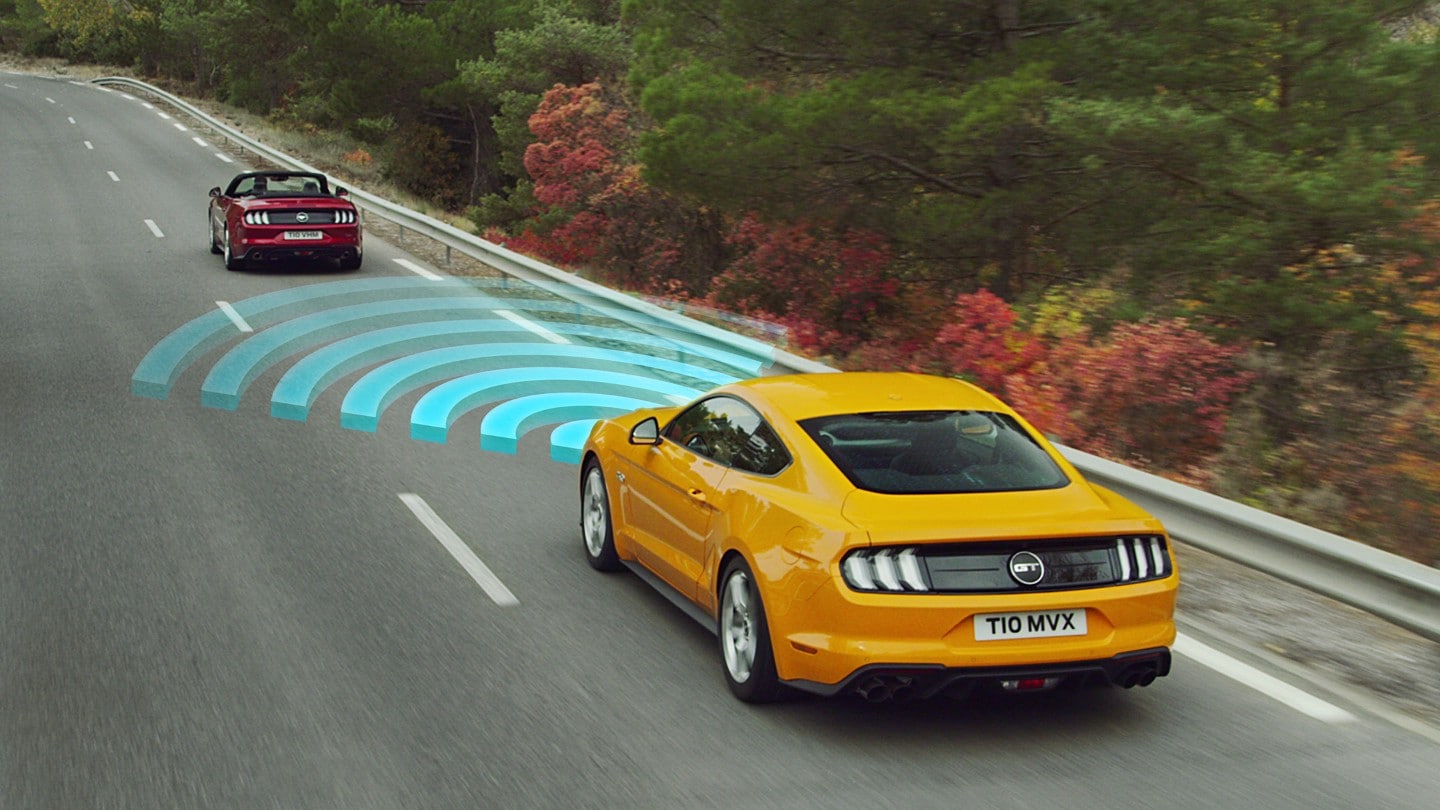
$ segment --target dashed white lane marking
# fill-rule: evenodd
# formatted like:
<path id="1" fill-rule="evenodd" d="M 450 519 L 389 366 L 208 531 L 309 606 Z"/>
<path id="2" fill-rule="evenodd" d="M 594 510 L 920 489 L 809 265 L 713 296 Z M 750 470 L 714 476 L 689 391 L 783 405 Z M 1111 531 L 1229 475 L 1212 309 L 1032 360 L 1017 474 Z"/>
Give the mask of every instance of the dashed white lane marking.
<path id="1" fill-rule="evenodd" d="M 113 171 L 108 171 L 107 174 L 113 182 L 120 182 L 120 179 L 117 174 Z"/>
<path id="2" fill-rule="evenodd" d="M 165 120 L 171 120 L 171 116 L 166 113 L 162 112 L 158 112 L 159 117 Z"/>
<path id="3" fill-rule="evenodd" d="M 424 268 L 409 260 L 401 258 L 397 258 L 393 260 L 398 264 L 411 272 L 430 280 L 444 280 L 444 277 Z"/>
<path id="4" fill-rule="evenodd" d="M 240 332 L 247 333 L 253 332 L 253 328 L 248 323 L 231 304 L 225 301 L 217 301 L 217 306 L 235 325 Z"/>
<path id="5" fill-rule="evenodd" d="M 154 220 L 150 219 L 143 220 L 146 225 L 154 235 L 157 238 L 164 238 L 164 234 Z"/>
<path id="6" fill-rule="evenodd" d="M 69 124 L 73 125 L 77 123 L 75 118 L 72 116 L 67 119 Z"/>
<path id="7" fill-rule="evenodd" d="M 54 99 L 50 97 L 46 97 L 45 99 L 48 103 L 53 104 L 57 104 L 57 103 Z"/>
<path id="8" fill-rule="evenodd" d="M 509 310 L 495 310 L 495 313 L 550 342 L 560 344 L 570 344 L 569 340 L 542 326 Z"/>
<path id="9" fill-rule="evenodd" d="M 215 153 L 215 157 L 226 163 L 233 163 L 232 159 L 226 155 L 222 153 Z"/>
<path id="10" fill-rule="evenodd" d="M 518 605 L 518 599 L 421 497 L 410 493 L 400 493 L 399 497 L 424 526 L 432 533 L 497 605 L 508 607 Z"/>
<path id="11" fill-rule="evenodd" d="M 173 125 L 178 131 L 185 132 L 189 131 L 187 127 L 181 123 L 175 122 Z"/>
<path id="12" fill-rule="evenodd" d="M 75 80 L 70 80 L 69 83 L 75 86 L 84 86 L 87 84 L 81 81 Z"/>
<path id="13" fill-rule="evenodd" d="M 198 136 L 194 136 L 191 140 L 203 148 L 209 148 L 209 144 L 202 138 Z"/>
<path id="14" fill-rule="evenodd" d="M 94 150 L 94 146 L 92 142 L 87 140 L 83 142 L 87 150 Z"/>
<path id="15" fill-rule="evenodd" d="M 1327 723 L 1344 723 L 1356 721 L 1356 717 L 1350 712 L 1312 695 L 1181 633 L 1177 636 L 1173 649 L 1176 653 L 1258 691 L 1304 714 Z"/>
<path id="16" fill-rule="evenodd" d="M 147 102 L 142 102 L 142 108 L 149 110 L 153 110 L 154 106 Z"/>
<path id="17" fill-rule="evenodd" d="M 127 93 L 121 93 L 123 98 L 130 100 L 138 100 L 134 96 Z"/>

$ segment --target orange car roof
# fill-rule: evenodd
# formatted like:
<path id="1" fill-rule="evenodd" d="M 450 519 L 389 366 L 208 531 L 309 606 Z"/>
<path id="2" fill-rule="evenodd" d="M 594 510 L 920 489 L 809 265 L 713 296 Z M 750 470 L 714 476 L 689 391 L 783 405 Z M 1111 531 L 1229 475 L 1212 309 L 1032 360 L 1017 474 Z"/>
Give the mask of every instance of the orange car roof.
<path id="1" fill-rule="evenodd" d="M 762 377 L 735 383 L 728 387 L 750 394 L 754 399 L 763 401 L 795 420 L 835 414 L 919 410 L 996 410 L 1008 412 L 1009 408 L 981 388 L 961 380 L 906 372 L 841 372 Z"/>

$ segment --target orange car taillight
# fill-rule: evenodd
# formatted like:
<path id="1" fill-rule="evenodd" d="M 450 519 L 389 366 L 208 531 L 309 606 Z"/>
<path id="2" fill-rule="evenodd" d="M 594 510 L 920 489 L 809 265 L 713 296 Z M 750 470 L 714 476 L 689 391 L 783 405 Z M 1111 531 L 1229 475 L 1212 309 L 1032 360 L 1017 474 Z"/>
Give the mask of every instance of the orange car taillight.
<path id="1" fill-rule="evenodd" d="M 916 592 L 929 591 L 930 587 L 914 548 L 895 549 L 891 548 L 880 550 L 864 550 L 853 552 L 842 561 L 842 573 L 848 585 L 854 589 L 863 591 Z"/>
<path id="2" fill-rule="evenodd" d="M 1158 536 L 1118 538 L 1116 542 L 1116 556 L 1119 568 L 1117 581 L 1126 582 L 1162 578 L 1169 575 L 1169 557 Z"/>

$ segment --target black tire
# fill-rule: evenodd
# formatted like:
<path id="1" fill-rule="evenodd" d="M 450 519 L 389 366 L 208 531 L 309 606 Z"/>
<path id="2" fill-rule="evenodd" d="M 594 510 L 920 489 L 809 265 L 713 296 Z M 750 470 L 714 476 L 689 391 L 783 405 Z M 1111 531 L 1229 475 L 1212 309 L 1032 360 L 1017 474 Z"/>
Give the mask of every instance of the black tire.
<path id="1" fill-rule="evenodd" d="M 207 229 L 209 233 L 209 245 L 211 253 L 217 255 L 222 254 L 223 250 L 216 240 L 212 221 L 207 213 Z"/>
<path id="2" fill-rule="evenodd" d="M 717 627 L 722 667 L 727 684 L 736 697 L 747 703 L 769 703 L 781 699 L 788 691 L 779 681 L 763 603 L 752 573 L 744 560 L 737 557 L 726 566 L 720 580 L 720 597 Z"/>
<path id="3" fill-rule="evenodd" d="M 339 268 L 344 271 L 352 271 L 360 269 L 364 258 L 358 254 L 352 257 L 344 257 L 339 260 Z"/>
<path id="4" fill-rule="evenodd" d="M 602 572 L 614 572 L 623 568 L 615 547 L 613 525 L 603 469 L 597 460 L 592 457 L 585 464 L 581 478 L 581 537 L 587 560 L 592 567 Z"/>
<path id="5" fill-rule="evenodd" d="M 223 237 L 223 246 L 222 250 L 226 269 L 232 271 L 240 271 L 245 269 L 245 260 L 234 256 L 231 251 L 231 242 L 227 224 L 224 230 Z"/>

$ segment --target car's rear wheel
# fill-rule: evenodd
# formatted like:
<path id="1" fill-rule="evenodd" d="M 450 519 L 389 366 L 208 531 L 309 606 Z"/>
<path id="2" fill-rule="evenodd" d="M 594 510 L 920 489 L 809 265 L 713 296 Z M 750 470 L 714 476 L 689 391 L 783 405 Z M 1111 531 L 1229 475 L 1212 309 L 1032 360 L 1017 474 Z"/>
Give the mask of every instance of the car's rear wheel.
<path id="1" fill-rule="evenodd" d="M 339 261 L 340 270 L 351 271 L 360 269 L 363 260 L 361 254 L 357 254 L 353 256 L 342 257 Z"/>
<path id="2" fill-rule="evenodd" d="M 586 463 L 582 477 L 581 504 L 581 525 L 583 542 L 588 563 L 596 570 L 612 572 L 622 568 L 614 543 L 613 527 L 603 469 L 598 461 L 591 457 Z"/>
<path id="3" fill-rule="evenodd" d="M 210 252 L 217 255 L 222 254 L 223 250 L 216 240 L 215 233 L 213 225 L 213 221 L 207 212 L 207 227 Z"/>
<path id="4" fill-rule="evenodd" d="M 223 235 L 223 250 L 224 264 L 227 270 L 238 271 L 245 269 L 245 263 L 243 259 L 235 256 L 232 251 L 230 233 L 227 225 L 224 230 Z"/>
<path id="5" fill-rule="evenodd" d="M 727 683 L 733 694 L 743 701 L 751 703 L 773 702 L 784 695 L 785 689 L 778 679 L 767 621 L 761 597 L 749 567 L 743 559 L 737 557 L 727 565 L 721 579 L 720 604 L 718 634 L 723 667 Z"/>

